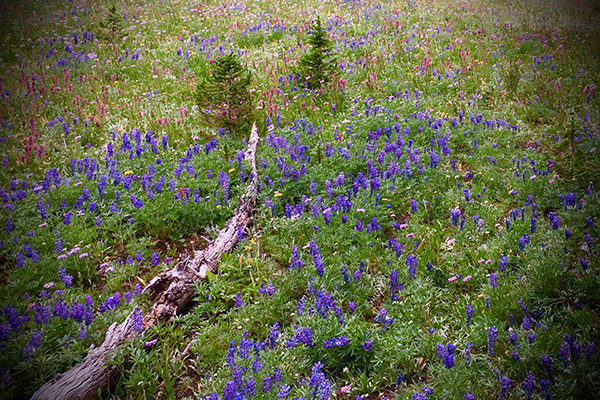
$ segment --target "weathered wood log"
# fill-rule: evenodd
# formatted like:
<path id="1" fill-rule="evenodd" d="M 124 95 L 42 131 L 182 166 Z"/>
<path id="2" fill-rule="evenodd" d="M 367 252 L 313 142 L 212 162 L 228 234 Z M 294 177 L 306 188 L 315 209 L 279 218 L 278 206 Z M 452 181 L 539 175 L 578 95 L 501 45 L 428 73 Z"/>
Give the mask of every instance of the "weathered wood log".
<path id="1" fill-rule="evenodd" d="M 69 399 L 95 399 L 99 391 L 104 393 L 114 383 L 118 372 L 115 365 L 106 365 L 106 358 L 125 340 L 137 332 L 131 327 L 132 314 L 130 314 L 122 324 L 113 323 L 107 330 L 105 339 L 101 346 L 96 348 L 92 345 L 85 359 L 73 368 L 62 375 L 58 375 L 44 385 L 33 395 L 32 399 L 40 400 Z"/>
<path id="2" fill-rule="evenodd" d="M 142 329 L 144 330 L 158 322 L 166 322 L 190 301 L 194 294 L 193 282 L 206 278 L 207 272 L 216 272 L 219 260 L 222 254 L 233 249 L 238 240 L 238 230 L 246 227 L 251 220 L 257 196 L 257 174 L 255 158 L 259 138 L 256 126 L 253 125 L 245 157 L 251 167 L 250 178 L 233 216 L 229 219 L 214 241 L 203 250 L 195 251 L 193 257 L 185 256 L 171 269 L 160 274 L 151 280 L 144 290 L 153 304 L 152 309 L 143 318 Z M 99 391 L 105 393 L 116 380 L 118 372 L 116 366 L 106 365 L 107 357 L 126 340 L 139 333 L 132 325 L 133 312 L 124 322 L 118 325 L 114 322 L 107 331 L 105 339 L 100 347 L 92 347 L 83 361 L 67 372 L 56 376 L 39 388 L 33 396 L 31 400 L 86 400 L 96 398 Z"/>

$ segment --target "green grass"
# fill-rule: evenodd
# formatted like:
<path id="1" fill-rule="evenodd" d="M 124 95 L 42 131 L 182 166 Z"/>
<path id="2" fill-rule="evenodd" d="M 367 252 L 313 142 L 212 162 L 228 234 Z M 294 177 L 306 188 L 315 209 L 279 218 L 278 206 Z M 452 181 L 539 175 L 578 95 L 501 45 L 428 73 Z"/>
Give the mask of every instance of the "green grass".
<path id="1" fill-rule="evenodd" d="M 180 254 L 202 247 L 232 215 L 248 178 L 249 166 L 239 158 L 249 133 L 220 131 L 202 124 L 193 93 L 219 57 L 233 50 L 252 75 L 253 118 L 261 136 L 257 155 L 260 189 L 253 220 L 235 249 L 221 258 L 218 272 L 195 284 L 196 296 L 182 314 L 124 344 L 112 359 L 120 378 L 105 398 L 223 398 L 327 398 L 462 399 L 471 392 L 476 399 L 527 398 L 526 375 L 536 377 L 531 399 L 546 399 L 542 382 L 551 380 L 541 358 L 549 355 L 554 382 L 547 389 L 553 399 L 598 398 L 598 353 L 589 343 L 599 343 L 599 141 L 598 7 L 590 2 L 422 2 L 384 3 L 372 2 L 172 2 L 116 3 L 117 17 L 123 19 L 123 37 L 114 43 L 99 34 L 109 6 L 103 3 L 33 2 L 7 4 L 0 18 L 0 147 L 2 208 L 0 212 L 0 398 L 28 398 L 45 382 L 82 361 L 91 345 L 99 346 L 110 323 L 123 321 L 135 308 L 150 309 L 145 295 L 131 295 L 160 272 L 175 265 Z M 293 77 L 299 57 L 308 50 L 310 22 L 318 15 L 327 30 L 339 68 L 328 87 L 306 91 L 302 77 Z M 455 346 L 452 368 L 439 350 L 449 344 Z M 88 295 L 92 303 L 90 321 L 78 314 Z M 492 353 L 488 351 L 490 326 L 498 330 Z M 401 286 L 392 291 L 389 280 L 394 270 Z M 290 267 L 294 247 L 303 267 Z M 233 378 L 241 370 L 245 393 Z M 466 321 L 467 303 L 474 309 L 469 325 Z M 466 220 L 451 221 L 453 208 Z M 381 309 L 393 322 L 381 323 Z M 392 248 L 391 238 L 399 243 L 401 254 Z M 222 177 L 228 180 L 227 203 Z M 254 394 L 246 385 L 255 380 Z"/>

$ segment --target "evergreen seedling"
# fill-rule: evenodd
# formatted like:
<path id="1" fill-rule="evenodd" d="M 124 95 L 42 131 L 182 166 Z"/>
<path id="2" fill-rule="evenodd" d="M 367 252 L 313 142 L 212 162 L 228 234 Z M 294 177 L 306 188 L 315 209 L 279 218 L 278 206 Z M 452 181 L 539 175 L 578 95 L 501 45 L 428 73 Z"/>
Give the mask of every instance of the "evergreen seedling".
<path id="1" fill-rule="evenodd" d="M 232 52 L 216 60 L 215 67 L 200 83 L 196 92 L 195 99 L 201 110 L 200 116 L 208 126 L 223 128 L 232 132 L 246 125 L 251 118 L 252 110 L 251 96 L 248 89 L 251 82 L 251 74 L 241 63 L 238 55 Z"/>
<path id="2" fill-rule="evenodd" d="M 118 48 L 117 41 L 123 38 L 125 29 L 124 28 L 123 20 L 122 16 L 118 13 L 115 5 L 111 4 L 108 8 L 107 12 L 106 19 L 99 24 L 100 28 L 100 37 L 104 40 L 110 42 L 113 48 L 116 58 L 118 55 Z"/>
<path id="3" fill-rule="evenodd" d="M 331 80 L 331 76 L 335 69 L 335 59 L 330 53 L 332 46 L 325 30 L 321 24 L 320 17 L 318 17 L 311 25 L 310 34 L 308 40 L 310 47 L 307 52 L 302 55 L 299 60 L 297 73 L 300 77 L 301 81 L 305 79 L 308 89 L 317 89 L 325 85 Z"/>

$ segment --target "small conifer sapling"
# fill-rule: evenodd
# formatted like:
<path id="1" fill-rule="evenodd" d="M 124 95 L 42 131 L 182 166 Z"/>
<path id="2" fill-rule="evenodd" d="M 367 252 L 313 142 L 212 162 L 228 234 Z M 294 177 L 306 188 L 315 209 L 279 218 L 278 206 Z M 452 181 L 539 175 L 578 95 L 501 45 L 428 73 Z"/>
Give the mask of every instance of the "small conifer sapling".
<path id="1" fill-rule="evenodd" d="M 195 99 L 200 109 L 200 117 L 208 126 L 223 128 L 232 132 L 247 125 L 252 115 L 252 106 L 251 95 L 248 89 L 251 82 L 251 74 L 241 63 L 239 57 L 236 53 L 232 52 L 215 60 L 214 68 L 200 80 L 195 95 Z"/>

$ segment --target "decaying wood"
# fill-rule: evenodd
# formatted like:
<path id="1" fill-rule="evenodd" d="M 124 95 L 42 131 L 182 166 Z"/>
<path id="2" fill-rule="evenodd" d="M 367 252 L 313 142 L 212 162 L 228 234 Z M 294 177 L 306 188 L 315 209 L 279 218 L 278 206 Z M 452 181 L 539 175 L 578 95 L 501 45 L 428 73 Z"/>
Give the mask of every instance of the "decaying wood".
<path id="1" fill-rule="evenodd" d="M 131 324 L 132 314 L 130 314 L 122 324 L 113 323 L 107 330 L 105 339 L 101 346 L 96 348 L 92 345 L 85 359 L 73 368 L 62 375 L 58 375 L 41 387 L 33 396 L 31 400 L 78 399 L 95 399 L 99 391 L 104 393 L 114 383 L 118 371 L 114 365 L 107 366 L 105 361 L 119 345 L 123 341 L 130 338 L 136 333 Z"/>
<path id="2" fill-rule="evenodd" d="M 158 322 L 167 321 L 189 302 L 194 294 L 193 282 L 206 278 L 207 272 L 216 272 L 219 260 L 222 254 L 233 249 L 238 240 L 238 229 L 244 230 L 251 220 L 257 194 L 257 174 L 255 158 L 259 137 L 255 124 L 251 132 L 245 157 L 251 167 L 250 178 L 233 216 L 229 219 L 214 241 L 203 250 L 195 251 L 193 257 L 185 256 L 171 269 L 164 272 L 152 279 L 144 290 L 154 305 L 143 319 L 142 329 L 146 329 Z M 98 392 L 105 392 L 116 380 L 118 372 L 116 366 L 106 365 L 106 360 L 121 343 L 139 333 L 133 328 L 131 314 L 124 322 L 118 325 L 114 322 L 107 331 L 105 339 L 101 346 L 97 348 L 92 346 L 84 361 L 65 373 L 56 376 L 40 388 L 33 396 L 31 400 L 60 400 L 64 399 L 83 400 L 96 398 Z"/>

